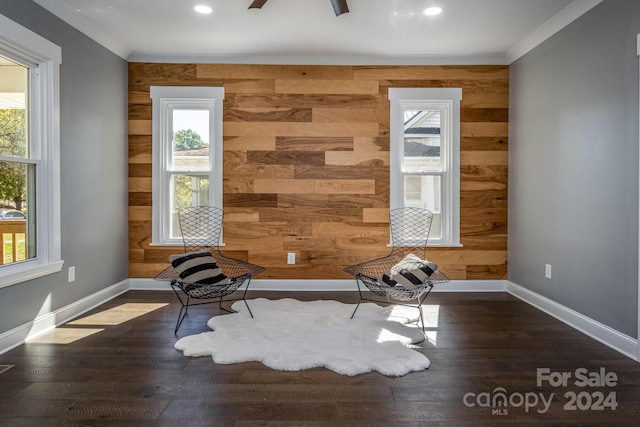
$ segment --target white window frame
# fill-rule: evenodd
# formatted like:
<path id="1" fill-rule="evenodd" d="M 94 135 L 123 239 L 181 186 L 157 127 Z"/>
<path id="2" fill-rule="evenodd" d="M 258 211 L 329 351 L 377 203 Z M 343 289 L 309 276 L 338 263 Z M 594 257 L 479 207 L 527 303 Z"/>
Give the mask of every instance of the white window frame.
<path id="1" fill-rule="evenodd" d="M 402 165 L 404 154 L 404 119 L 403 110 L 407 108 L 440 109 L 443 113 L 442 118 L 445 138 L 441 139 L 441 154 L 443 162 L 443 170 L 438 172 L 425 170 L 425 174 L 442 176 L 442 238 L 429 238 L 427 246 L 439 246 L 456 247 L 461 246 L 460 241 L 460 102 L 462 98 L 462 88 L 390 88 L 388 94 L 390 105 L 390 209 L 400 208 L 404 206 L 404 176 L 420 174 L 412 171 L 402 171 Z"/>
<path id="2" fill-rule="evenodd" d="M 207 172 L 197 171 L 198 174 L 208 175 L 209 181 L 209 199 L 213 205 L 222 208 L 222 200 L 223 178 L 222 174 L 223 134 L 223 109 L 224 87 L 207 87 L 151 86 L 153 124 L 152 129 L 153 160 L 152 175 L 152 245 L 183 245 L 182 239 L 172 238 L 170 234 L 171 208 L 171 191 L 170 180 L 175 171 L 170 170 L 171 166 L 172 141 L 173 137 L 172 112 L 174 108 L 185 108 L 208 109 L 210 113 L 209 153 L 211 169 Z M 185 170 L 178 172 L 190 172 Z"/>
<path id="3" fill-rule="evenodd" d="M 35 220 L 37 243 L 35 258 L 0 266 L 0 288 L 16 284 L 61 271 L 64 262 L 61 258 L 60 176 L 60 156 L 59 152 L 60 134 L 60 65 L 62 61 L 62 51 L 60 47 L 28 29 L 0 14 L 0 54 L 19 63 L 29 67 L 29 132 L 30 154 L 28 163 L 36 164 L 36 181 L 35 186 L 37 207 Z M 15 161 L 15 158 L 0 157 L 0 159 Z"/>

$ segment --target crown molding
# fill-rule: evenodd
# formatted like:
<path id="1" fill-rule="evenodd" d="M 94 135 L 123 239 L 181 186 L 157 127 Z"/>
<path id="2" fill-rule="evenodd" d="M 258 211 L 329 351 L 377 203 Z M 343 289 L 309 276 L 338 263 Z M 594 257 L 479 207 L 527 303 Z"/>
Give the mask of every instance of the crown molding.
<path id="1" fill-rule="evenodd" d="M 351 54 L 329 55 L 294 55 L 290 54 L 270 55 L 262 54 L 228 55 L 164 54 L 134 54 L 127 58 L 129 62 L 178 63 L 219 64 L 250 64 L 283 65 L 341 65 L 360 66 L 409 65 L 507 65 L 506 58 L 503 54 L 475 55 L 367 55 Z"/>
<path id="2" fill-rule="evenodd" d="M 65 3 L 54 0 L 33 0 L 33 1 L 59 18 L 68 24 L 81 32 L 115 54 L 126 60 L 131 55 L 132 51 L 87 20 L 79 13 Z"/>
<path id="3" fill-rule="evenodd" d="M 587 12 L 597 5 L 603 0 L 575 0 L 552 18 L 512 48 L 505 53 L 507 63 L 511 64 L 541 44 L 555 34 Z"/>

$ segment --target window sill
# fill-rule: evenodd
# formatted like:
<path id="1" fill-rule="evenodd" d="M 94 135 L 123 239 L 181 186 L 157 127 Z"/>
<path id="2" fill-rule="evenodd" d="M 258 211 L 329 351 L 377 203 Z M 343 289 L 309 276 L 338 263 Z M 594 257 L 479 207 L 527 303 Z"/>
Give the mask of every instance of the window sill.
<path id="1" fill-rule="evenodd" d="M 184 243 L 180 242 L 181 243 L 171 242 L 165 242 L 155 243 L 153 242 L 148 245 L 151 247 L 173 247 L 180 248 L 184 249 Z M 221 244 L 217 245 L 219 247 L 224 247 L 226 243 L 219 243 Z M 203 246 L 210 246 L 205 244 L 204 244 Z"/>
<path id="2" fill-rule="evenodd" d="M 444 242 L 446 243 L 427 243 L 427 248 L 436 248 L 440 247 L 445 248 L 454 248 L 463 247 L 463 244 L 459 243 L 448 243 Z M 414 246 L 406 245 L 395 245 L 395 246 L 400 247 L 412 247 Z M 394 246 L 392 243 L 388 243 L 386 247 L 392 247 Z"/>
<path id="3" fill-rule="evenodd" d="M 14 266 L 7 266 L 0 269 L 0 288 L 9 286 L 59 272 L 61 271 L 64 261 L 60 260 L 44 264 L 38 264 L 30 262 L 21 263 Z M 3 272 L 4 268 L 7 268 L 7 273 Z"/>

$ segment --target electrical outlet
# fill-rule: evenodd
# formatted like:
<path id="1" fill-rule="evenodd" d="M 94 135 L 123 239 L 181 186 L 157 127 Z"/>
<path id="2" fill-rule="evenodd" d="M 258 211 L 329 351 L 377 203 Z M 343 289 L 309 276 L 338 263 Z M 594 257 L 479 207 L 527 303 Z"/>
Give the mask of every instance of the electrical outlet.
<path id="1" fill-rule="evenodd" d="M 547 279 L 551 279 L 551 274 L 552 268 L 550 264 L 546 264 L 545 267 L 545 276 Z"/>
<path id="2" fill-rule="evenodd" d="M 68 269 L 68 282 L 70 283 L 75 281 L 75 266 L 70 266 Z"/>
<path id="3" fill-rule="evenodd" d="M 287 262 L 289 264 L 295 264 L 295 253 L 288 253 Z"/>

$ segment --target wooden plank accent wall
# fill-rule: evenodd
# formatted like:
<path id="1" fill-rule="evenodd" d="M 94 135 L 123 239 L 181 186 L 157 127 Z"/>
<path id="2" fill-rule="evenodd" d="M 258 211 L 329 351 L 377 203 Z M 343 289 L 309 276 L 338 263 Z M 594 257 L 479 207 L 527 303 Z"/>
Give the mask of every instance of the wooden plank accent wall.
<path id="1" fill-rule="evenodd" d="M 388 253 L 389 165 L 389 105 L 387 94 L 390 87 L 460 87 L 464 90 L 461 105 L 461 237 L 463 248 L 430 248 L 428 257 L 436 262 L 454 279 L 505 279 L 507 272 L 507 194 L 509 66 L 305 66 L 129 63 L 129 213 L 130 277 L 152 277 L 167 265 L 169 254 L 179 252 L 180 248 L 151 246 L 152 108 L 149 94 L 151 85 L 224 86 L 224 169 L 225 251 L 267 268 L 258 278 L 293 279 L 347 279 L 342 267 Z M 286 265 L 287 252 L 296 252 L 297 265 Z"/>

